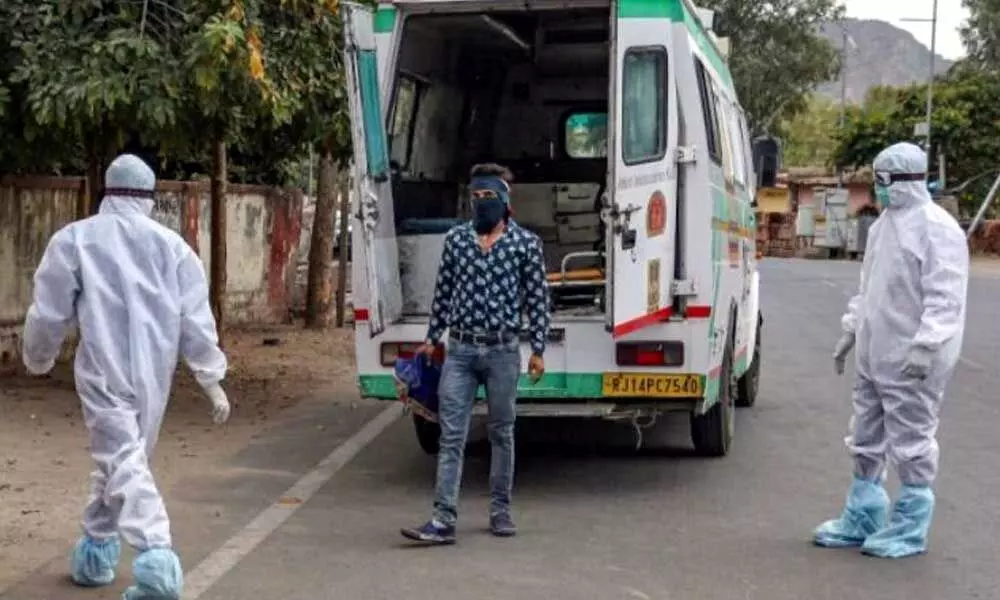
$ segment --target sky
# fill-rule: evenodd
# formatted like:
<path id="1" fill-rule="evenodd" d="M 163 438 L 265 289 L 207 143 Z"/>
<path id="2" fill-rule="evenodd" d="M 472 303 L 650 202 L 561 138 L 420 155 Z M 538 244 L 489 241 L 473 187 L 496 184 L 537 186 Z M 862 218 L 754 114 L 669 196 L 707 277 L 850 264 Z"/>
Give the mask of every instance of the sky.
<path id="1" fill-rule="evenodd" d="M 864 19 L 875 19 L 885 21 L 910 32 L 921 42 L 930 48 L 932 27 L 930 22 L 902 22 L 903 18 L 931 19 L 933 12 L 933 0 L 842 0 L 849 17 Z M 959 34 L 958 29 L 967 17 L 967 13 L 962 6 L 961 0 L 938 0 L 938 16 L 936 50 L 939 55 L 949 59 L 956 59 L 965 55 Z"/>

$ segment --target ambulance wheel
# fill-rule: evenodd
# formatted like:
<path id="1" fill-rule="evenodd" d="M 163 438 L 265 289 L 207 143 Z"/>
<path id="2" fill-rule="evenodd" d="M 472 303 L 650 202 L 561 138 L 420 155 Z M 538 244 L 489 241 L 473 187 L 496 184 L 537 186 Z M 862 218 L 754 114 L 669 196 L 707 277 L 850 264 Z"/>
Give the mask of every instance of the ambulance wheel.
<path id="1" fill-rule="evenodd" d="M 722 457 L 728 453 L 734 436 L 735 420 L 735 410 L 734 403 L 737 384 L 734 375 L 732 342 L 727 342 L 719 377 L 719 392 L 717 402 L 703 415 L 691 414 L 691 437 L 696 451 L 699 455 L 711 457 Z"/>
<path id="2" fill-rule="evenodd" d="M 413 414 L 413 420 L 418 441 L 422 449 L 429 455 L 436 455 L 439 450 L 439 439 L 441 430 L 439 424 L 427 420 L 420 416 Z"/>
<path id="3" fill-rule="evenodd" d="M 739 380 L 737 388 L 736 407 L 752 407 L 756 403 L 759 391 L 760 368 L 761 362 L 761 349 L 762 317 L 758 316 L 755 339 L 755 343 L 751 357 L 751 362 L 747 370 Z"/>

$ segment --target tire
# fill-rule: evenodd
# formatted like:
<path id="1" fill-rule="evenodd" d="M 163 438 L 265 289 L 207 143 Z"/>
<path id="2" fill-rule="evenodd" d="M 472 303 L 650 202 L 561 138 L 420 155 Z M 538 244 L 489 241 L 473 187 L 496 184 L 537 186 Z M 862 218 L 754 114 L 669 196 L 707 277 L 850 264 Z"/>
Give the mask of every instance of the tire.
<path id="1" fill-rule="evenodd" d="M 440 424 L 429 421 L 415 414 L 414 413 L 413 420 L 416 434 L 419 445 L 428 455 L 435 455 L 439 453 Z"/>
<path id="2" fill-rule="evenodd" d="M 743 408 L 754 406 L 758 398 L 761 360 L 761 349 L 762 317 L 758 314 L 755 339 L 755 344 L 751 358 L 752 361 L 748 369 L 739 380 L 737 386 L 737 394 L 735 400 L 735 406 Z"/>
<path id="3" fill-rule="evenodd" d="M 690 422 L 692 439 L 696 452 L 700 455 L 710 457 L 721 457 L 728 454 L 734 437 L 735 417 L 734 397 L 737 383 L 733 373 L 733 358 L 732 335 L 727 340 L 720 373 L 719 396 L 717 402 L 703 415 L 691 414 Z"/>

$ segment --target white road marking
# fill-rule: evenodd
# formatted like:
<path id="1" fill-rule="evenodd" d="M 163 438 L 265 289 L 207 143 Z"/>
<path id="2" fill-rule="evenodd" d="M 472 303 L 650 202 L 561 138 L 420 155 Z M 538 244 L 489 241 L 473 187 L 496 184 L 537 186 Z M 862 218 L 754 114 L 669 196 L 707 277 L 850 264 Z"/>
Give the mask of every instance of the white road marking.
<path id="1" fill-rule="evenodd" d="M 836 289 L 838 289 L 839 286 L 834 282 L 830 280 L 825 279 L 821 281 L 823 282 L 823 284 L 829 287 Z"/>
<path id="2" fill-rule="evenodd" d="M 344 466 L 403 414 L 402 403 L 394 402 L 326 457 L 311 471 L 302 477 L 273 504 L 262 512 L 244 528 L 201 562 L 193 571 L 185 574 L 185 588 L 182 596 L 183 600 L 194 600 L 200 597 L 283 524 Z"/>

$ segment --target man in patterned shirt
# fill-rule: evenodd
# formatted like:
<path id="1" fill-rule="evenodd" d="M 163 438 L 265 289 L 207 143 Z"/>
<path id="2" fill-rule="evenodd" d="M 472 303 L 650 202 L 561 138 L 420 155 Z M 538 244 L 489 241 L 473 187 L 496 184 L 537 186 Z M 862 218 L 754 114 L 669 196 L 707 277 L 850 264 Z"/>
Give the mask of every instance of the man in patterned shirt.
<path id="1" fill-rule="evenodd" d="M 517 532 L 509 511 L 514 469 L 514 429 L 517 386 L 521 368 L 519 341 L 523 314 L 527 317 L 532 352 L 527 370 L 534 384 L 544 375 L 543 357 L 550 321 L 550 300 L 540 238 L 513 222 L 509 205 L 509 171 L 497 165 L 478 165 L 472 169 L 470 187 L 474 217 L 471 222 L 457 226 L 447 233 L 438 274 L 427 341 L 419 352 L 429 356 L 447 329 L 450 338 L 439 389 L 439 421 L 441 428 L 433 518 L 423 526 L 401 531 L 406 538 L 429 544 L 454 544 L 458 500 L 465 449 L 475 396 L 480 384 L 486 387 L 489 415 L 488 429 L 492 452 L 490 475 L 490 529 L 495 536 L 510 537 Z"/>

